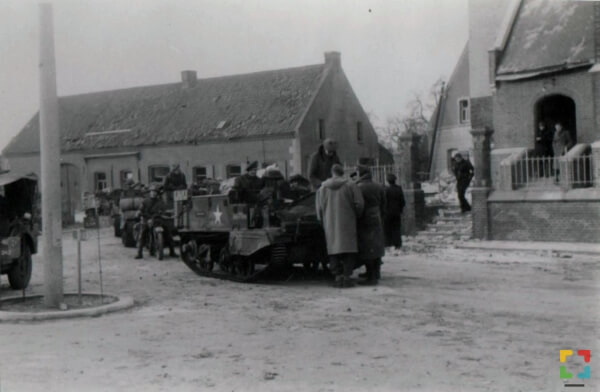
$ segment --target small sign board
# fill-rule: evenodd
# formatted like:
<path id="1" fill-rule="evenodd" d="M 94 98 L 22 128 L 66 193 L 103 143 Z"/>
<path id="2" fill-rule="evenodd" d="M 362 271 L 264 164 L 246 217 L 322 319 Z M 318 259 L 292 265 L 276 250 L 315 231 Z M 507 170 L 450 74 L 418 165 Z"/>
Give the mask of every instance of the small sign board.
<path id="1" fill-rule="evenodd" d="M 174 200 L 175 201 L 183 201 L 188 199 L 187 190 L 175 190 L 173 194 Z"/>
<path id="2" fill-rule="evenodd" d="M 93 216 L 85 216 L 83 224 L 84 228 L 95 228 L 99 227 L 99 221 L 97 217 L 92 215 Z"/>

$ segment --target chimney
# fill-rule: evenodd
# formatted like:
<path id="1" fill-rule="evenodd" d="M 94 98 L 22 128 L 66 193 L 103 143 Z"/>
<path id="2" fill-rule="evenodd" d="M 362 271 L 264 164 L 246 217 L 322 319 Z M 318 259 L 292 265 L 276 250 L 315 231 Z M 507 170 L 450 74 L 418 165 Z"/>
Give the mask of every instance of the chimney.
<path id="1" fill-rule="evenodd" d="M 181 72 L 182 84 L 183 89 L 192 88 L 196 86 L 197 79 L 197 75 L 196 71 L 190 70 L 185 70 Z"/>
<path id="2" fill-rule="evenodd" d="M 325 52 L 325 64 L 336 68 L 340 68 L 341 66 L 341 52 L 331 51 L 329 52 Z"/>

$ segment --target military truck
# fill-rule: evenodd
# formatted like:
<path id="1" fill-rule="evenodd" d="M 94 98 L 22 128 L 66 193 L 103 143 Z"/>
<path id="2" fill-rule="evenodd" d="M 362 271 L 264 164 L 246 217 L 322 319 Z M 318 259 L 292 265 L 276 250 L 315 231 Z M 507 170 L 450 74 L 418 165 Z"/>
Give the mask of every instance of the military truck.
<path id="1" fill-rule="evenodd" d="M 38 219 L 38 208 L 36 208 L 36 200 L 37 178 L 34 173 L 24 175 L 11 172 L 0 173 L 0 273 L 8 275 L 8 280 L 12 289 L 25 289 L 29 284 L 32 272 L 32 254 L 37 253 Z"/>

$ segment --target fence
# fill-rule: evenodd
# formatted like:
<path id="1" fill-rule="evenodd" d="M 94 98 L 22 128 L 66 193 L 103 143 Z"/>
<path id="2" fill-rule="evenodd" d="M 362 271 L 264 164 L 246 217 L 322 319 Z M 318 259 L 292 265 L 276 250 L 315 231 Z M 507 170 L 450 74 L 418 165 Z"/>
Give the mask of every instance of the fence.
<path id="1" fill-rule="evenodd" d="M 555 157 L 532 157 L 527 155 L 513 162 L 510 166 L 512 185 L 512 189 L 527 188 L 549 188 L 559 186 L 566 189 L 590 187 L 593 186 L 592 156 L 588 154 L 583 155 Z"/>
<path id="2" fill-rule="evenodd" d="M 387 174 L 395 174 L 399 182 L 401 178 L 400 175 L 400 166 L 396 165 L 374 165 L 370 167 L 373 181 L 385 185 L 386 183 L 386 178 Z M 344 171 L 346 176 L 349 176 L 356 171 L 356 166 L 344 165 Z"/>

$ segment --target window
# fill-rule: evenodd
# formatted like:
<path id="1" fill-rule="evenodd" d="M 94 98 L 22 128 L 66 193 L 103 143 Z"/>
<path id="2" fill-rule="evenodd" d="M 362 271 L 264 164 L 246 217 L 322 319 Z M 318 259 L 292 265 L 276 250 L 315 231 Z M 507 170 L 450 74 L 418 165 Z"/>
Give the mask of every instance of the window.
<path id="1" fill-rule="evenodd" d="M 206 167 L 194 167 L 193 170 L 193 182 L 197 184 L 207 178 L 207 171 Z"/>
<path id="2" fill-rule="evenodd" d="M 101 191 L 106 188 L 107 188 L 107 177 L 105 172 L 95 172 L 94 175 L 94 188 L 96 192 Z"/>
<path id="3" fill-rule="evenodd" d="M 317 125 L 317 136 L 319 140 L 324 140 L 325 138 L 325 124 L 323 119 L 319 119 Z"/>
<path id="4" fill-rule="evenodd" d="M 227 178 L 236 177 L 241 175 L 241 166 L 239 165 L 227 165 L 226 170 L 226 172 Z"/>
<path id="5" fill-rule="evenodd" d="M 148 168 L 148 177 L 149 183 L 154 183 L 158 182 L 159 183 L 163 183 L 165 178 L 168 174 L 170 170 L 168 166 L 156 165 L 158 166 L 152 166 Z"/>
<path id="6" fill-rule="evenodd" d="M 469 100 L 470 99 L 466 98 L 464 99 L 460 99 L 459 102 L 459 119 L 460 123 L 466 123 L 470 121 L 470 115 Z"/>
<path id="7" fill-rule="evenodd" d="M 362 124 L 360 121 L 356 123 L 356 131 L 357 141 L 358 143 L 362 143 L 363 141 L 363 135 Z"/>
<path id="8" fill-rule="evenodd" d="M 132 178 L 133 180 L 133 175 L 132 171 L 128 170 L 121 170 L 120 173 L 119 177 L 120 181 L 120 185 L 121 189 L 124 189 L 128 178 Z"/>

